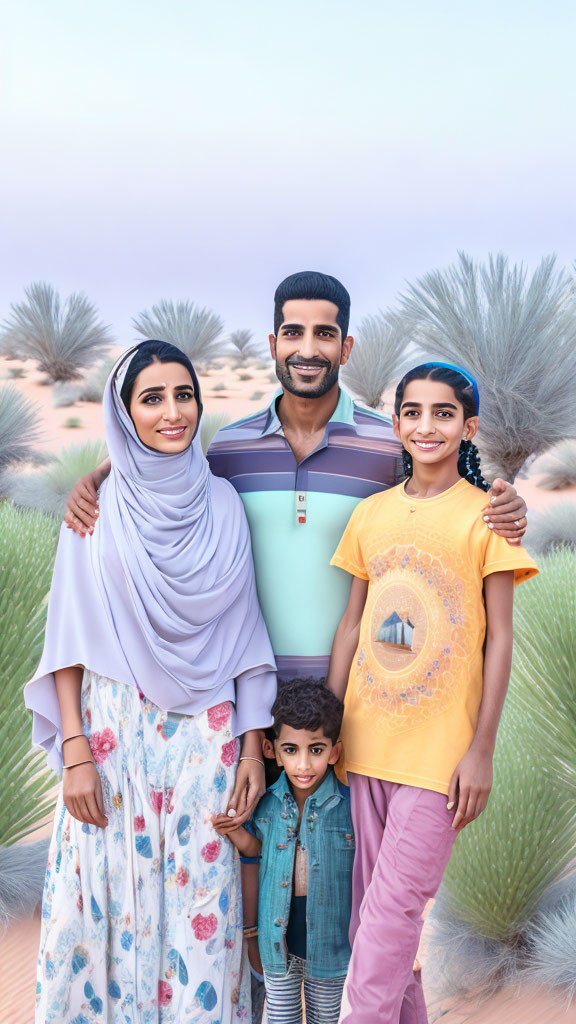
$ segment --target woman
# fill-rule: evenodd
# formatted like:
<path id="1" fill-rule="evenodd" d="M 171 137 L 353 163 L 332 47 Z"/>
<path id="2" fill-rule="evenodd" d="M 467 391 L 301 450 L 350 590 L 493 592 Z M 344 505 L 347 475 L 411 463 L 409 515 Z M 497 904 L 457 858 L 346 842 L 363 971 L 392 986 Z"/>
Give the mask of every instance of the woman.
<path id="1" fill-rule="evenodd" d="M 34 713 L 33 739 L 47 750 L 49 765 L 65 767 L 47 870 L 38 974 L 37 1021 L 178 1024 L 187 1021 L 226 1024 L 249 1016 L 249 983 L 242 956 L 242 921 L 238 863 L 210 826 L 211 815 L 233 808 L 244 821 L 265 788 L 258 730 L 269 725 L 276 686 L 274 659 L 256 595 L 249 534 L 242 504 L 229 482 L 211 475 L 197 435 L 202 409 L 198 380 L 187 356 L 165 342 L 145 341 L 122 357 L 109 379 L 104 398 L 106 433 L 112 470 L 99 495 L 103 514 L 91 537 L 83 540 L 63 528 L 56 558 L 43 656 L 35 678 L 25 687 L 26 704 Z M 236 738 L 243 735 L 241 761 Z"/>

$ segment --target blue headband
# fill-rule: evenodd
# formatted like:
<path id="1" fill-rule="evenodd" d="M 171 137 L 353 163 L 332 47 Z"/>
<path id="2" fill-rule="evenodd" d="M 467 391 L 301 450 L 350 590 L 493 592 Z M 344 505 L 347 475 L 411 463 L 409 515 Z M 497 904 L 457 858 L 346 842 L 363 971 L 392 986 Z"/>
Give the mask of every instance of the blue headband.
<path id="1" fill-rule="evenodd" d="M 427 366 L 447 368 L 457 372 L 467 381 L 472 388 L 475 406 L 475 412 L 478 416 L 480 405 L 480 401 L 478 385 L 474 377 L 468 371 L 457 365 L 445 362 L 437 361 L 429 361 L 412 369 L 420 369 L 421 366 Z"/>

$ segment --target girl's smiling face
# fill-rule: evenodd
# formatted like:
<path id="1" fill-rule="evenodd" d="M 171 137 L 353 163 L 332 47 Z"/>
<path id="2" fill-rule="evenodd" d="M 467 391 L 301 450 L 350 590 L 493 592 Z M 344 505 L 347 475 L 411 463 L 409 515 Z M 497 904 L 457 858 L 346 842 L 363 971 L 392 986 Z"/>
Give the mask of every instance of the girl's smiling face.
<path id="1" fill-rule="evenodd" d="M 398 417 L 393 415 L 394 432 L 414 461 L 426 465 L 439 463 L 452 456 L 457 459 L 461 439 L 472 440 L 478 429 L 478 417 L 474 416 L 465 420 L 463 405 L 456 399 L 453 387 L 440 381 L 425 379 L 412 381 L 406 385 Z"/>
<path id="2" fill-rule="evenodd" d="M 190 445 L 196 429 L 198 418 L 198 408 L 194 392 L 194 385 L 188 369 L 179 363 L 162 363 L 155 361 L 139 373 L 134 383 L 129 411 L 139 438 L 145 445 L 162 453 L 171 454 L 181 452 Z"/>

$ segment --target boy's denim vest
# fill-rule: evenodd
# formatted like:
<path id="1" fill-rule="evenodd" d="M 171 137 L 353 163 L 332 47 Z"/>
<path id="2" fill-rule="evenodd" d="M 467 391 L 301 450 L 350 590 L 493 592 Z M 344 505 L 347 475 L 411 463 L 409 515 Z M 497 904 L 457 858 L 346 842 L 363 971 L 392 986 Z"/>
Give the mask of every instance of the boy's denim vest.
<path id="1" fill-rule="evenodd" d="M 283 976 L 287 971 L 287 955 L 285 937 L 290 910 L 297 838 L 306 851 L 308 864 L 306 973 L 311 977 L 328 978 L 346 974 L 351 953 L 348 936 L 351 912 L 352 872 L 355 843 L 350 811 L 349 789 L 338 782 L 331 768 L 319 789 L 306 800 L 299 829 L 298 810 L 284 772 L 261 800 L 253 816 L 251 829 L 262 841 L 259 881 L 259 949 L 264 969 L 268 975 Z"/>

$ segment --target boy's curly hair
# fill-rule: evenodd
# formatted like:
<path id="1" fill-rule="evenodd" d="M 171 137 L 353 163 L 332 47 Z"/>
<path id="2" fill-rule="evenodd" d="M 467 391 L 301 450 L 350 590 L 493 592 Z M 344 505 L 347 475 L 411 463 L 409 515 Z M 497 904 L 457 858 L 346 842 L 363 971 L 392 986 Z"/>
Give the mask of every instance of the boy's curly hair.
<path id="1" fill-rule="evenodd" d="M 324 685 L 325 680 L 305 679 L 297 679 L 279 683 L 277 696 L 272 708 L 274 736 L 278 738 L 282 725 L 287 725 L 295 729 L 304 729 L 312 732 L 321 729 L 326 737 L 335 744 L 339 738 L 344 708 L 343 703 Z"/>

